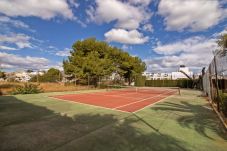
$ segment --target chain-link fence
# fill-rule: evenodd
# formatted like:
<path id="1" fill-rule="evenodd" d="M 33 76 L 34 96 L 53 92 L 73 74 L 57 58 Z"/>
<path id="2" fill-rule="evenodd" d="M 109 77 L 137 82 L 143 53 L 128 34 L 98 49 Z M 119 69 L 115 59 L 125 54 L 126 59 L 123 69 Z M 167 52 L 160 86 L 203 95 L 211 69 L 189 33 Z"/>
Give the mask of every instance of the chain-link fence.
<path id="1" fill-rule="evenodd" d="M 203 90 L 215 106 L 217 107 L 218 111 L 222 111 L 223 113 L 227 114 L 227 55 L 224 55 L 221 53 L 217 54 L 216 54 L 205 73 L 203 73 Z"/>

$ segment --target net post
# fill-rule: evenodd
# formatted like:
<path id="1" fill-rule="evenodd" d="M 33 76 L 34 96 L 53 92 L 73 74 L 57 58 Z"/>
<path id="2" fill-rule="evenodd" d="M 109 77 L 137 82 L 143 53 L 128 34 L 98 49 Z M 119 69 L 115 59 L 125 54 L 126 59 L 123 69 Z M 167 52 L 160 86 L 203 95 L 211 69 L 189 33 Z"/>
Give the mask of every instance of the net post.
<path id="1" fill-rule="evenodd" d="M 181 96 L 180 86 L 179 88 L 178 86 L 178 94 Z"/>
<path id="2" fill-rule="evenodd" d="M 109 91 L 109 85 L 106 86 L 106 91 Z"/>

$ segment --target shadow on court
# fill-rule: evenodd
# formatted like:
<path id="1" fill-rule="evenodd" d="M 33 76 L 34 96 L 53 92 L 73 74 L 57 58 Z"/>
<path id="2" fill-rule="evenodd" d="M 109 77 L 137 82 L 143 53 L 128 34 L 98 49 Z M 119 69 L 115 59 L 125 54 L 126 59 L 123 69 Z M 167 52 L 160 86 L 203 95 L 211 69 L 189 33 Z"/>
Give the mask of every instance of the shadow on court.
<path id="1" fill-rule="evenodd" d="M 120 120 L 109 114 L 103 115 L 98 114 L 94 115 L 88 114 L 79 114 L 73 117 L 73 118 L 61 115 L 45 108 L 21 101 L 12 96 L 0 96 L 0 150 L 9 151 L 15 150 L 18 151 L 50 151 L 54 150 L 81 151 L 145 151 L 178 151 L 187 150 L 183 142 L 181 142 L 170 136 L 158 133 L 154 130 L 151 129 L 150 132 L 145 133 L 139 128 L 134 126 L 134 123 L 141 122 L 139 119 L 132 115 L 126 118 Z M 187 127 L 186 121 L 182 123 Z M 198 125 L 199 130 L 203 128 Z"/>
<path id="2" fill-rule="evenodd" d="M 189 102 L 183 101 L 178 102 L 180 103 L 164 102 L 159 104 L 159 105 L 152 108 L 154 110 L 160 110 L 169 112 L 175 114 L 179 114 L 178 118 L 176 119 L 179 124 L 183 127 L 190 129 L 194 129 L 196 132 L 205 137 L 210 139 L 214 139 L 205 131 L 209 130 L 214 132 L 219 136 L 227 141 L 227 137 L 226 133 L 222 124 L 218 118 L 209 106 L 204 106 L 200 104 L 194 104 Z"/>

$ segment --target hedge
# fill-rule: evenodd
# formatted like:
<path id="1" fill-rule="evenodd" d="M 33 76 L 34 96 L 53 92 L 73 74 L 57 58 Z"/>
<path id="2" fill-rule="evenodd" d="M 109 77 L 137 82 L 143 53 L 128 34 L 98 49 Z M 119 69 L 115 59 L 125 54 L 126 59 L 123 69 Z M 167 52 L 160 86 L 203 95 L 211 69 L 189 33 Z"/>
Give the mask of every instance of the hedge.
<path id="1" fill-rule="evenodd" d="M 145 76 L 137 76 L 135 80 L 135 86 L 145 86 L 146 78 Z"/>
<path id="2" fill-rule="evenodd" d="M 193 88 L 193 81 L 187 79 L 171 80 L 144 80 L 144 83 L 142 78 L 137 78 L 135 84 L 135 86 L 140 86 L 155 87 L 174 87 L 189 88 Z"/>

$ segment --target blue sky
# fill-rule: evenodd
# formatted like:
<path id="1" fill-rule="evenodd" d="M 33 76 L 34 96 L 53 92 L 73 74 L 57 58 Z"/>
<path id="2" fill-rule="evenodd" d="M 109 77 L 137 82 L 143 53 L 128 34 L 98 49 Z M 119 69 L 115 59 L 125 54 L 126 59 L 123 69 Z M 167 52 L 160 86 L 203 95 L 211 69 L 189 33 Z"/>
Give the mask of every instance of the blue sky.
<path id="1" fill-rule="evenodd" d="M 147 65 L 147 70 L 153 72 L 165 72 L 176 71 L 179 65 L 183 64 L 187 66 L 192 70 L 196 72 L 200 71 L 203 67 L 208 65 L 212 58 L 212 52 L 218 48 L 215 42 L 221 34 L 227 33 L 227 4 L 226 0 L 53 0 L 0 0 L 0 68 L 6 71 L 13 71 L 27 69 L 46 69 L 52 67 L 61 68 L 62 60 L 66 58 L 73 43 L 78 40 L 82 40 L 90 37 L 94 37 L 98 40 L 105 41 L 126 51 L 132 55 L 140 57 Z"/>

